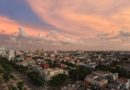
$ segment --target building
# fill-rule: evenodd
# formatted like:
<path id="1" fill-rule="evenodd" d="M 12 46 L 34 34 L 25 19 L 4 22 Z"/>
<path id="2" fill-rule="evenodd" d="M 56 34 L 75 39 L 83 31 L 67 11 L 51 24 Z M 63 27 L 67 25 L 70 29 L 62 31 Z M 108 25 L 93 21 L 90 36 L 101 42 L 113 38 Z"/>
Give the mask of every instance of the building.
<path id="1" fill-rule="evenodd" d="M 95 62 L 92 62 L 88 63 L 84 64 L 86 63 L 77 63 L 77 65 L 83 66 L 88 68 L 95 69 L 97 65 Z"/>
<path id="2" fill-rule="evenodd" d="M 48 69 L 49 68 L 49 64 L 45 63 L 44 63 L 40 65 L 43 69 Z"/>
<path id="3" fill-rule="evenodd" d="M 80 81 L 76 81 L 76 82 L 72 84 L 68 84 L 67 86 L 61 87 L 61 90 L 86 90 L 88 89 L 85 89 L 84 84 L 84 83 Z"/>
<path id="4" fill-rule="evenodd" d="M 36 62 L 32 59 L 33 60 L 24 60 L 20 62 L 17 62 L 18 65 L 21 65 L 25 67 L 29 65 L 34 65 L 35 63 Z"/>
<path id="5" fill-rule="evenodd" d="M 8 58 L 9 62 L 10 60 L 14 60 L 15 55 L 15 51 L 13 50 L 9 50 Z"/>
<path id="6" fill-rule="evenodd" d="M 115 90 L 129 90 L 130 88 L 130 80 L 129 79 L 119 78 L 118 80 L 110 82 L 108 85 L 109 89 L 112 90 L 112 89 Z"/>
<path id="7" fill-rule="evenodd" d="M 43 70 L 42 67 L 41 67 L 38 65 L 32 65 L 31 67 L 33 71 L 38 72 L 42 71 Z"/>
<path id="8" fill-rule="evenodd" d="M 97 85 L 103 87 L 103 86 L 108 84 L 109 81 L 117 80 L 118 79 L 118 75 L 116 72 L 115 74 L 108 72 L 96 71 L 98 72 L 94 72 L 86 77 L 86 82 L 92 84 L 93 85 Z"/>
<path id="9" fill-rule="evenodd" d="M 49 81 L 52 77 L 57 75 L 60 74 L 68 74 L 68 72 L 62 69 L 58 68 L 53 69 L 49 68 L 50 69 L 45 69 L 41 71 L 41 73 L 45 78 L 46 81 Z"/>
<path id="10" fill-rule="evenodd" d="M 0 48 L 0 56 L 5 56 L 6 54 L 6 49 L 4 48 Z"/>

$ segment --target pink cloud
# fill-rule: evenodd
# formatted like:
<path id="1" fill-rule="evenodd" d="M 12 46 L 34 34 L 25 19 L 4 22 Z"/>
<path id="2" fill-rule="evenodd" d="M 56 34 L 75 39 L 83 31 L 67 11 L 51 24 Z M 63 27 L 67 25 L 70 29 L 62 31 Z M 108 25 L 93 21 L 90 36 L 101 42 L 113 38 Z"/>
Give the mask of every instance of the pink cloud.
<path id="1" fill-rule="evenodd" d="M 53 43 L 57 44 L 56 43 L 60 45 L 60 44 L 64 43 L 71 44 L 78 44 L 79 42 L 76 38 L 67 34 L 59 32 L 47 30 L 41 29 L 43 28 L 38 28 L 33 26 L 27 25 L 22 24 L 22 25 L 10 19 L 6 17 L 0 17 L 0 34 L 7 35 L 9 36 L 7 37 L 11 37 L 10 39 L 14 41 L 17 40 L 18 40 L 19 43 L 19 40 L 22 44 L 23 40 L 24 40 L 35 43 L 36 44 L 35 42 L 39 43 L 38 42 L 42 43 L 41 44 L 41 47 L 44 43 L 45 42 L 49 42 L 51 44 L 55 44 Z M 22 26 L 22 29 L 21 27 Z"/>
<path id="2" fill-rule="evenodd" d="M 0 16 L 0 29 L 1 33 L 3 30 L 5 34 L 10 34 L 18 32 L 18 28 L 22 27 L 23 28 L 24 28 L 29 35 L 35 35 L 39 33 L 43 33 L 41 34 L 46 35 L 48 32 L 44 30 L 40 30 L 39 28 L 32 26 L 18 23 L 6 17 Z"/>
<path id="3" fill-rule="evenodd" d="M 32 9 L 39 18 L 43 21 L 55 27 L 59 30 L 61 30 L 61 32 L 56 32 L 56 30 L 52 30 L 52 31 L 41 28 L 35 27 L 30 25 L 22 24 L 16 22 L 6 17 L 0 17 L 0 29 L 1 33 L 10 34 L 14 33 L 19 31 L 17 29 L 21 26 L 23 27 L 29 37 L 38 38 L 39 41 L 40 39 L 41 45 L 41 46 L 44 45 L 44 41 L 47 41 L 47 45 L 50 43 L 52 43 L 59 46 L 59 47 L 63 47 L 64 45 L 63 44 L 69 43 L 69 44 L 66 48 L 70 48 L 74 47 L 70 44 L 74 44 L 77 45 L 73 48 L 88 48 L 99 49 L 103 48 L 104 49 L 108 49 L 112 48 L 115 49 L 119 48 L 123 48 L 122 42 L 120 41 L 109 41 L 101 40 L 98 36 L 99 34 L 104 33 L 109 33 L 109 36 L 112 37 L 116 35 L 123 29 L 127 29 L 127 31 L 130 31 L 130 24 L 129 26 L 130 20 L 130 4 L 129 0 L 96 0 L 98 1 L 92 0 L 43 0 L 28 0 L 28 3 Z M 129 43 L 128 41 L 125 43 Z M 120 45 L 117 47 L 115 46 Z"/>
<path id="4" fill-rule="evenodd" d="M 33 0 L 28 0 L 28 2 L 33 11 L 44 21 L 52 25 L 60 30 L 65 32 L 69 35 L 74 37 L 75 39 L 80 40 L 85 40 L 84 46 L 88 47 L 90 46 L 96 48 L 100 49 L 102 48 L 106 49 L 105 48 L 109 49 L 112 48 L 118 49 L 117 48 L 123 48 L 122 43 L 121 41 L 109 41 L 99 40 L 98 37 L 99 39 L 98 35 L 102 33 L 109 33 L 110 37 L 112 37 L 116 35 L 123 29 L 127 29 L 128 32 L 130 29 L 130 24 L 129 26 L 130 21 L 130 17 L 129 19 L 130 13 L 130 4 L 129 0 L 85 0 L 54 0 L 37 0 L 39 1 Z M 104 42 L 106 43 L 107 42 L 109 44 L 105 45 Z M 117 47 L 116 47 L 118 43 L 119 44 L 121 44 Z"/>
<path id="5" fill-rule="evenodd" d="M 55 2 L 51 0 L 43 0 L 45 1 L 39 0 L 40 1 L 32 0 L 28 0 L 29 3 L 32 8 L 39 16 L 43 21 L 45 21 L 61 30 L 63 30 L 69 33 L 74 34 L 79 34 L 80 39 L 81 37 L 84 38 L 83 36 L 87 36 L 89 37 L 93 35 L 94 36 L 99 33 L 102 32 L 117 33 L 122 27 L 115 21 L 110 17 L 117 12 L 121 10 L 120 9 L 127 7 L 129 4 L 128 0 L 124 1 L 125 0 L 120 0 L 116 1 L 112 0 L 96 0 L 98 1 L 92 0 L 74 0 L 76 1 L 70 0 L 63 1 L 59 0 L 56 0 Z M 106 13 L 106 10 L 109 15 L 103 15 Z M 114 12 L 112 11 L 117 10 Z M 102 13 L 98 13 L 101 12 L 103 12 Z M 96 3 L 97 2 L 99 3 Z M 104 12 L 104 14 L 103 13 Z"/>

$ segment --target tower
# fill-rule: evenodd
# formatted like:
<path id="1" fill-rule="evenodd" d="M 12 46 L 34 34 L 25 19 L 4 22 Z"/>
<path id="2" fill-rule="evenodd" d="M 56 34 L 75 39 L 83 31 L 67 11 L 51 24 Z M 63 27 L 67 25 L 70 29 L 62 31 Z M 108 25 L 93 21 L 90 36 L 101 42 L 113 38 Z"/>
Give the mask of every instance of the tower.
<path id="1" fill-rule="evenodd" d="M 15 55 L 15 54 L 14 50 L 10 50 L 9 53 L 8 59 L 9 61 L 14 59 Z"/>

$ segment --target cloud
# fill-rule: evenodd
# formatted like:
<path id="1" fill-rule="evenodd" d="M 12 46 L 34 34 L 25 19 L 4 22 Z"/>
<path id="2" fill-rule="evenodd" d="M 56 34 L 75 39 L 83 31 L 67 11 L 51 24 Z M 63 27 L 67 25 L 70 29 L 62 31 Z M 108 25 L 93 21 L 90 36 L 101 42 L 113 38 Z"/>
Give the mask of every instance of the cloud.
<path id="1" fill-rule="evenodd" d="M 129 43 L 129 39 L 130 25 L 129 27 L 130 19 L 130 4 L 129 0 L 96 0 L 98 1 L 92 0 L 54 0 L 27 0 L 28 4 L 32 10 L 33 11 L 32 13 L 36 15 L 38 19 L 39 19 L 43 22 L 41 23 L 46 23 L 48 24 L 47 28 L 36 26 L 30 25 L 32 24 L 28 25 L 24 23 L 19 23 L 9 18 L 0 16 L 0 33 L 6 35 L 11 36 L 10 39 L 10 44 L 12 40 L 12 42 L 19 45 L 24 44 L 25 46 L 23 47 L 29 46 L 36 47 L 46 47 L 60 49 L 72 49 L 70 48 L 77 49 L 82 49 L 80 48 L 87 49 L 111 49 L 111 48 L 115 49 L 126 48 L 122 45 L 122 41 L 125 40 L 124 44 L 125 43 Z M 17 30 L 19 29 L 17 28 L 22 27 L 22 29 Z M 25 17 L 24 13 L 23 16 Z M 4 30 L 4 32 L 1 31 Z"/>
<path id="2" fill-rule="evenodd" d="M 18 30 L 18 34 L 17 37 L 27 37 L 27 33 L 25 32 L 23 28 L 19 28 Z"/>
<path id="3" fill-rule="evenodd" d="M 115 37 L 119 38 L 123 41 L 128 42 L 130 43 L 130 31 L 127 31 L 124 30 L 120 31 L 118 35 Z"/>
<path id="4" fill-rule="evenodd" d="M 74 0 L 76 1 L 70 0 L 64 0 L 66 1 L 56 0 L 55 2 L 52 0 L 46 0 L 42 1 L 42 0 L 37 1 L 33 0 L 28 0 L 29 3 L 32 8 L 41 19 L 61 30 L 62 30 L 70 34 L 78 35 L 78 37 L 85 38 L 84 36 L 85 36 L 89 37 L 93 35 L 94 37 L 97 33 L 102 32 L 114 32 L 114 33 L 118 32 L 119 29 L 120 31 L 121 26 L 112 18 L 113 14 L 116 15 L 116 12 L 120 11 L 123 8 L 127 8 L 129 5 L 130 4 L 128 0 L 124 1 L 125 0 L 117 0 L 119 1 L 113 0 L 99 0 L 97 1 L 98 3 L 95 2 L 95 0 Z M 107 16 L 106 14 L 107 12 Z"/>
<path id="5" fill-rule="evenodd" d="M 121 28 L 125 29 L 130 30 L 130 24 L 129 26 L 130 20 L 130 16 L 129 18 L 130 14 L 130 7 L 126 8 L 124 8 L 119 11 L 115 14 L 111 16 L 112 20 L 113 21 L 117 23 Z"/>
<path id="6" fill-rule="evenodd" d="M 92 0 L 74 0 L 76 1 L 70 0 L 63 0 L 65 1 L 59 0 L 54 0 L 56 1 L 50 0 L 37 0 L 39 1 L 33 0 L 28 0 L 28 2 L 32 9 L 42 20 L 42 21 L 46 22 L 62 31 L 75 38 L 74 40 L 80 41 L 83 42 L 83 46 L 81 46 L 81 48 L 86 47 L 86 48 L 103 49 L 126 49 L 126 47 L 122 46 L 126 43 L 129 43 L 129 39 L 130 25 L 129 26 L 130 20 L 130 4 L 129 0 L 96 0 L 98 1 Z M 69 40 L 72 42 L 74 41 Z M 125 42 L 122 41 L 126 40 L 125 41 Z"/>
<path id="7" fill-rule="evenodd" d="M 99 38 L 103 40 L 107 40 L 116 41 L 127 42 L 128 43 L 129 42 L 130 43 L 129 39 L 130 41 L 130 31 L 126 30 L 121 30 L 115 35 L 111 36 L 111 34 L 109 33 L 103 33 L 98 35 Z"/>
<path id="8" fill-rule="evenodd" d="M 48 45 L 48 48 L 53 47 L 57 47 L 66 46 L 66 45 L 68 46 L 81 44 L 81 42 L 71 38 L 63 36 L 60 36 L 58 32 L 51 32 L 45 35 L 40 34 L 36 35 L 29 35 L 26 31 L 26 29 L 22 28 L 18 28 L 16 33 L 14 34 L 6 35 L 8 34 L 1 34 L 0 39 L 1 37 L 0 43 L 1 45 L 5 45 L 5 47 L 9 48 L 22 49 L 28 48 L 26 49 L 34 48 L 47 47 Z"/>
<path id="9" fill-rule="evenodd" d="M 75 37 L 72 36 L 65 33 L 59 32 L 54 30 L 54 31 L 47 30 L 41 29 L 43 30 L 39 30 L 39 28 L 31 26 L 24 25 L 24 24 L 22 25 L 8 18 L 4 17 L 0 17 L 0 24 L 1 22 L 0 27 L 1 34 L 2 33 L 4 29 L 4 32 L 5 34 L 12 35 L 17 37 L 17 39 L 26 38 L 31 38 L 29 37 L 34 38 L 36 38 L 40 40 L 40 39 L 44 39 L 45 41 L 60 42 L 67 42 L 67 40 L 68 38 L 68 42 L 72 43 L 70 41 L 70 40 L 74 42 L 75 41 L 76 41 Z M 21 26 L 22 26 L 22 28 L 18 28 Z"/>

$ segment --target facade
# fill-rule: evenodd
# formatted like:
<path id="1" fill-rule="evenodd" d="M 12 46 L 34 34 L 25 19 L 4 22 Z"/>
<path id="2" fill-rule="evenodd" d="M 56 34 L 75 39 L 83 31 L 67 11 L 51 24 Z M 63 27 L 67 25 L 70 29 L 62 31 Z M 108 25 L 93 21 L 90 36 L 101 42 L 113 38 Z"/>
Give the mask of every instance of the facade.
<path id="1" fill-rule="evenodd" d="M 9 60 L 14 60 L 15 55 L 15 51 L 14 50 L 10 50 L 9 53 L 8 60 L 11 61 Z"/>
<path id="2" fill-rule="evenodd" d="M 26 66 L 35 64 L 35 61 L 33 60 L 24 60 L 21 62 L 17 62 L 18 65 Z"/>
<path id="3" fill-rule="evenodd" d="M 93 72 L 93 73 L 87 76 L 85 81 L 87 84 L 91 84 L 90 85 L 95 87 L 96 88 L 100 87 L 98 88 L 105 88 L 100 90 L 129 90 L 130 88 L 130 80 L 125 78 L 119 78 L 117 73 L 114 74 L 109 72 L 102 72 L 96 71 L 98 72 Z"/>
<path id="4" fill-rule="evenodd" d="M 6 55 L 6 49 L 4 48 L 0 48 L 0 56 L 2 56 Z"/>
<path id="5" fill-rule="evenodd" d="M 49 68 L 50 69 L 45 69 L 41 71 L 41 73 L 45 78 L 46 81 L 49 81 L 52 77 L 57 75 L 60 74 L 65 74 L 63 73 L 67 74 L 67 72 L 65 70 L 58 68 L 53 69 Z"/>
<path id="6" fill-rule="evenodd" d="M 107 85 L 109 81 L 112 81 L 118 79 L 118 74 L 113 74 L 109 72 L 104 72 L 98 71 L 100 72 L 94 72 L 88 76 L 86 78 L 86 82 L 90 83 L 94 85 L 102 86 Z"/>
<path id="7" fill-rule="evenodd" d="M 109 89 L 112 90 L 129 90 L 130 86 L 130 80 L 128 79 L 118 79 L 117 81 L 113 81 L 108 84 Z"/>

